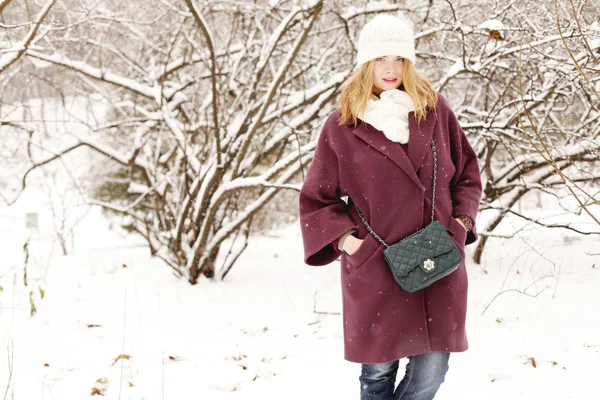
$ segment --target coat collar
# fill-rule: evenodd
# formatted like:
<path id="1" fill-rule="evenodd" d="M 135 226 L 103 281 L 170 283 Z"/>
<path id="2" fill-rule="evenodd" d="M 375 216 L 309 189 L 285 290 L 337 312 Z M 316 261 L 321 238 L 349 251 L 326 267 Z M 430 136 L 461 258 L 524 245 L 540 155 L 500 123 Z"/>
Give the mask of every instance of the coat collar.
<path id="1" fill-rule="evenodd" d="M 428 113 L 426 118 L 418 125 L 413 110 L 409 114 L 409 131 L 408 156 L 400 149 L 394 148 L 400 144 L 392 142 L 386 138 L 384 134 L 373 127 L 361 121 L 358 126 L 353 128 L 353 133 L 373 148 L 391 160 L 401 168 L 413 181 L 418 187 L 424 187 L 417 176 L 417 172 L 421 165 L 427 152 L 431 150 L 430 142 L 432 138 L 437 119 L 435 113 Z"/>

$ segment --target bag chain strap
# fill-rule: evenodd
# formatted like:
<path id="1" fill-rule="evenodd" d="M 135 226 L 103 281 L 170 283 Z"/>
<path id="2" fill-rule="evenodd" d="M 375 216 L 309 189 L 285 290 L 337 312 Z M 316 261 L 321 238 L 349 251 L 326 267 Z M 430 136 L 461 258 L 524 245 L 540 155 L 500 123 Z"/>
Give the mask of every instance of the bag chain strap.
<path id="1" fill-rule="evenodd" d="M 434 163 L 433 180 L 433 191 L 431 213 L 431 222 L 435 221 L 434 220 L 434 209 L 436 188 L 437 174 L 437 154 L 435 146 L 433 139 L 431 141 L 431 145 L 433 152 Z M 386 249 L 390 246 L 387 244 L 375 233 L 367 222 L 362 214 L 354 202 L 353 204 L 358 213 L 359 216 L 365 225 L 367 229 Z M 417 231 L 411 235 L 404 239 L 407 239 L 420 231 Z"/>

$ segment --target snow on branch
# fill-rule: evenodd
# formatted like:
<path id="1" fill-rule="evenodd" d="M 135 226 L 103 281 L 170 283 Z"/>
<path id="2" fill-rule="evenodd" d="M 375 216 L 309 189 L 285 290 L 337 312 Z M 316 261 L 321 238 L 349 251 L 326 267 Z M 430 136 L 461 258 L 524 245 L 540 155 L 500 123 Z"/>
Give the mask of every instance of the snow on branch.
<path id="1" fill-rule="evenodd" d="M 0 58 L 0 73 L 5 70 L 22 56 L 36 37 L 38 31 L 42 23 L 57 0 L 50 0 L 42 9 L 33 23 L 31 28 L 22 40 L 16 43 L 10 48 L 2 51 L 3 55 Z M 5 6 L 11 1 L 9 0 L 4 0 L 0 5 L 0 13 Z"/>
<path id="2" fill-rule="evenodd" d="M 248 147 L 263 119 L 271 100 L 288 70 L 291 66 L 312 27 L 320 13 L 322 7 L 316 7 L 309 19 L 308 24 L 303 27 L 302 34 L 299 34 L 293 45 L 282 62 L 263 98 L 262 105 L 257 115 L 254 119 L 240 145 L 236 150 L 237 156 L 234 161 L 233 172 L 235 175 L 246 154 Z"/>
<path id="3" fill-rule="evenodd" d="M 200 240 L 197 240 L 191 250 L 194 256 L 189 258 L 186 266 L 188 270 L 192 270 L 192 265 L 204 265 L 203 261 L 213 252 L 215 248 L 219 245 L 255 213 L 259 209 L 265 205 L 271 197 L 275 195 L 279 189 L 278 188 L 282 186 L 298 172 L 299 166 L 288 169 L 274 184 L 275 187 L 269 189 L 244 209 L 236 218 L 225 225 L 213 236 L 208 244 L 203 249 L 200 245 Z M 303 161 L 306 162 L 311 158 L 308 154 Z"/>
<path id="4" fill-rule="evenodd" d="M 410 11 L 405 5 L 399 4 L 391 4 L 386 1 L 376 1 L 374 2 L 369 2 L 366 7 L 357 7 L 353 6 L 346 7 L 346 11 L 340 16 L 346 20 L 351 20 L 364 15 L 380 13 L 386 12 L 401 11 Z"/>
<path id="5" fill-rule="evenodd" d="M 35 50 L 29 49 L 26 55 L 55 64 L 63 66 L 86 75 L 90 77 L 110 83 L 130 90 L 151 99 L 155 99 L 156 92 L 156 88 L 144 85 L 134 80 L 100 68 L 94 67 L 82 61 L 75 61 L 61 55 L 56 54 L 52 55 L 48 55 Z"/>

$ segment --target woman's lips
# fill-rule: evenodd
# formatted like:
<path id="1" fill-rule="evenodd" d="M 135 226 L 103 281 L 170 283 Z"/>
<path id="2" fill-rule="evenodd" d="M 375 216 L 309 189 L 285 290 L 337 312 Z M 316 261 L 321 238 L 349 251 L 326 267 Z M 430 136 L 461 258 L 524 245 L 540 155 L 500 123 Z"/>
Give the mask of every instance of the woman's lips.
<path id="1" fill-rule="evenodd" d="M 396 78 L 392 79 L 387 79 L 383 78 L 383 81 L 390 83 L 394 83 L 398 80 Z"/>

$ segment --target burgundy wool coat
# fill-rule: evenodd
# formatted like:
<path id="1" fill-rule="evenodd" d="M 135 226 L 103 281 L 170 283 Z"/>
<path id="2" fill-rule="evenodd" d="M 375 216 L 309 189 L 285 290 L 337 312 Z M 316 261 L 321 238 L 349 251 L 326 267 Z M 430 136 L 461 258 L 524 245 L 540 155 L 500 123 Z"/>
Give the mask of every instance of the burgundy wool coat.
<path id="1" fill-rule="evenodd" d="M 341 256 L 341 276 L 343 307 L 344 359 L 359 363 L 381 363 L 432 351 L 459 352 L 468 348 L 465 327 L 468 283 L 464 259 L 464 247 L 478 239 L 475 222 L 482 189 L 477 158 L 447 101 L 438 93 L 437 115 L 431 111 L 418 127 L 413 111 L 409 115 L 409 140 L 407 153 L 398 144 L 387 139 L 382 132 L 365 123 L 339 125 L 339 112 L 332 113 L 322 128 L 314 155 L 299 195 L 299 210 L 305 263 L 314 266 L 328 265 Z M 435 208 L 435 219 L 454 233 L 452 237 L 460 250 L 463 260 L 456 271 L 426 288 L 413 294 L 403 291 L 395 281 L 383 256 L 383 247 L 367 230 L 351 202 L 356 204 L 374 231 L 387 243 L 394 243 L 430 223 L 433 173 L 433 154 L 429 143 L 432 137 L 436 146 L 438 163 Z M 364 241 L 356 252 L 350 255 L 335 249 L 330 243 L 352 229 L 358 230 L 354 235 Z M 468 234 L 454 218 L 462 215 L 468 216 L 474 223 Z M 343 199 L 347 195 L 348 205 Z"/>

